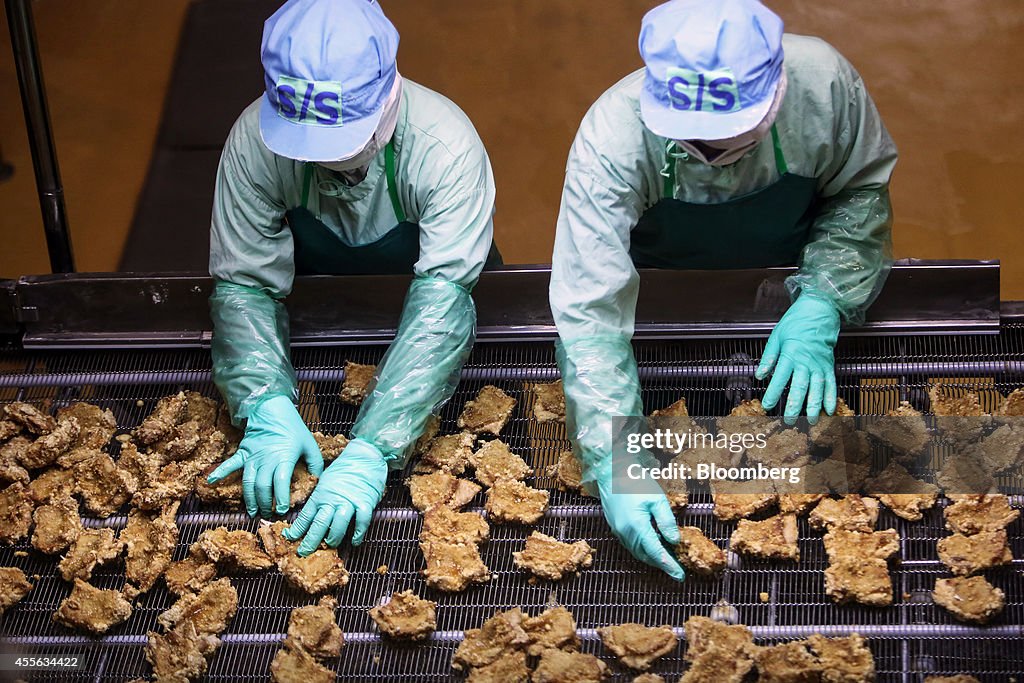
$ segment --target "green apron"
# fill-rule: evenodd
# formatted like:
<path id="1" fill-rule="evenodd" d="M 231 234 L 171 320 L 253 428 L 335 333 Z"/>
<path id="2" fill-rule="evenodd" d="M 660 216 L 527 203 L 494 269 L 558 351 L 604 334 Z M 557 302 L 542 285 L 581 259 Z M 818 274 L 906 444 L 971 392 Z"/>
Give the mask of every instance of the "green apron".
<path id="1" fill-rule="evenodd" d="M 771 185 L 724 202 L 712 204 L 696 204 L 673 198 L 675 183 L 675 160 L 669 157 L 663 198 L 647 210 L 631 233 L 630 255 L 637 268 L 696 269 L 735 269 L 795 265 L 807 240 L 816 212 L 817 180 L 789 173 L 774 125 L 771 130 L 776 164 L 781 179 Z"/>
<path id="2" fill-rule="evenodd" d="M 385 171 L 388 190 L 397 225 L 374 242 L 356 246 L 348 245 L 307 208 L 314 167 L 312 163 L 305 163 L 301 204 L 286 212 L 286 219 L 293 235 L 295 271 L 297 275 L 386 274 L 409 274 L 419 259 L 419 224 L 408 221 L 399 200 L 395 174 L 395 157 L 393 145 L 390 141 L 385 148 Z M 502 265 L 500 254 L 493 242 L 484 269 L 494 269 Z"/>

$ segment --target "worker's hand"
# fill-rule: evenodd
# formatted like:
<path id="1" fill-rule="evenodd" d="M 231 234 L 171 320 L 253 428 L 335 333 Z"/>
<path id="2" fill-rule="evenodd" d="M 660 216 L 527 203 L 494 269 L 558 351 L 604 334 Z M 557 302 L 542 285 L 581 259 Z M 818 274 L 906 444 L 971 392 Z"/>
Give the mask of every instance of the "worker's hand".
<path id="1" fill-rule="evenodd" d="M 354 518 L 355 523 L 352 544 L 356 546 L 361 544 L 371 521 L 373 511 L 383 495 L 388 473 L 388 467 L 380 450 L 370 442 L 357 438 L 350 441 L 342 453 L 326 470 L 293 524 L 284 533 L 285 538 L 292 541 L 305 537 L 297 550 L 300 556 L 307 556 L 319 547 L 322 540 L 330 547 L 338 547 Z"/>
<path id="2" fill-rule="evenodd" d="M 840 329 L 840 316 L 835 306 L 826 299 L 802 293 L 783 316 L 770 335 L 759 366 L 755 374 L 758 379 L 764 379 L 771 371 L 773 375 L 762 401 L 765 409 L 772 409 L 777 403 L 787 383 L 791 385 L 783 416 L 787 424 L 794 424 L 806 401 L 806 413 L 811 424 L 816 423 L 823 405 L 829 416 L 836 410 L 837 396 L 833 351 Z"/>
<path id="3" fill-rule="evenodd" d="M 290 492 L 293 469 L 300 458 L 305 458 L 308 471 L 319 478 L 323 470 L 323 459 L 318 445 L 290 399 L 284 396 L 274 396 L 259 403 L 248 418 L 244 436 L 236 452 L 209 475 L 208 483 L 216 483 L 239 469 L 243 469 L 242 479 L 243 495 L 248 514 L 255 517 L 258 512 L 268 519 L 276 509 L 277 514 L 285 514 L 290 506 Z"/>
<path id="4" fill-rule="evenodd" d="M 679 582 L 685 579 L 685 571 L 664 544 L 676 547 L 681 541 L 676 519 L 667 498 L 660 488 L 644 493 L 612 493 L 610 482 L 599 481 L 597 485 L 605 518 L 615 535 L 634 557 L 664 572 Z"/>

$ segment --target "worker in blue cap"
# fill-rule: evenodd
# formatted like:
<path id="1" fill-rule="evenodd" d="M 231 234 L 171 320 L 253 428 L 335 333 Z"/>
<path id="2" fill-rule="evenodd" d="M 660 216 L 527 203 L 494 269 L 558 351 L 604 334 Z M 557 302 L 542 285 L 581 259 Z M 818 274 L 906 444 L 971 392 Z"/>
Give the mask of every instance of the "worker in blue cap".
<path id="1" fill-rule="evenodd" d="M 762 402 L 773 409 L 788 384 L 784 416 L 791 423 L 804 411 L 813 422 L 823 409 L 832 415 L 837 399 L 833 352 L 842 320 L 859 321 L 888 273 L 891 220 L 888 184 L 898 154 L 858 73 L 834 48 L 819 39 L 783 33 L 783 21 L 757 0 L 672 0 L 653 9 L 643 19 L 639 45 L 645 67 L 625 77 L 601 96 L 583 119 L 568 159 L 554 249 L 550 301 L 560 338 L 556 351 L 567 400 L 567 423 L 584 467 L 584 481 L 597 488 L 610 527 L 635 556 L 681 580 L 685 573 L 660 541 L 675 545 L 680 537 L 669 504 L 660 489 L 641 494 L 616 494 L 610 485 L 620 468 L 612 466 L 612 416 L 643 415 L 637 369 L 631 346 L 640 267 L 714 270 L 794 265 L 799 268 L 786 282 L 793 301 L 771 334 L 755 375 L 772 377 Z M 707 287 L 715 287 L 715 273 L 707 273 Z"/>
<path id="2" fill-rule="evenodd" d="M 299 554 L 310 554 L 323 540 L 337 547 L 354 520 L 353 544 L 361 543 L 382 495 L 389 470 L 403 467 L 432 412 L 449 400 L 475 337 L 475 308 L 470 293 L 487 261 L 499 262 L 492 245 L 495 188 L 489 160 L 480 138 L 463 112 L 446 98 L 400 76 L 395 65 L 399 36 L 375 0 L 289 0 L 265 23 L 262 46 L 266 93 L 242 112 L 229 135 L 219 164 L 212 220 L 210 270 L 216 284 L 211 298 L 213 375 L 237 423 L 245 422 L 245 434 L 237 451 L 208 477 L 211 484 L 241 469 L 245 505 L 250 516 L 287 512 L 292 472 L 300 457 L 320 482 L 286 535 L 301 542 Z M 378 368 L 343 454 L 325 469 L 319 447 L 296 409 L 297 385 L 289 354 L 288 316 L 283 303 L 297 274 L 363 274 L 368 273 L 412 273 L 396 337 Z"/>

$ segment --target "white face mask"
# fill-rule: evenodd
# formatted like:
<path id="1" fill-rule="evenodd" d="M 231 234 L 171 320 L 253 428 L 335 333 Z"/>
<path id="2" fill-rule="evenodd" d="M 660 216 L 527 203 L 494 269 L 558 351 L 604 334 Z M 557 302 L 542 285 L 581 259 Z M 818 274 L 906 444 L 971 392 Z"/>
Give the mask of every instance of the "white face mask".
<path id="1" fill-rule="evenodd" d="M 342 175 L 348 184 L 353 185 L 363 180 L 366 176 L 370 164 L 391 139 L 397 126 L 397 121 L 400 108 L 401 84 L 401 78 L 397 73 L 392 91 L 384 105 L 384 112 L 376 130 L 364 147 L 353 155 L 341 160 L 329 162 L 316 162 L 321 166 Z"/>

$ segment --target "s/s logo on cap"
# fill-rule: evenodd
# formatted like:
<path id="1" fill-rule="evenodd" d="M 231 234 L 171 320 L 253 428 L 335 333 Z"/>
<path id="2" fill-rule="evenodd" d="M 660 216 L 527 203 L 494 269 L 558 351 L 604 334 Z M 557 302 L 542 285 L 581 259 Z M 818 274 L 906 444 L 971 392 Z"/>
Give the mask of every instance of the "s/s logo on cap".
<path id="1" fill-rule="evenodd" d="M 293 123 L 308 125 L 343 126 L 341 101 L 342 95 L 342 87 L 340 82 L 324 81 L 310 81 L 281 75 L 277 80 L 276 89 L 278 100 L 278 115 Z"/>
<path id="2" fill-rule="evenodd" d="M 732 112 L 740 109 L 740 103 L 737 82 L 731 69 L 726 68 L 712 71 L 700 72 L 678 67 L 668 67 L 667 72 L 667 83 L 669 100 L 673 109 L 684 111 L 725 112 Z"/>

